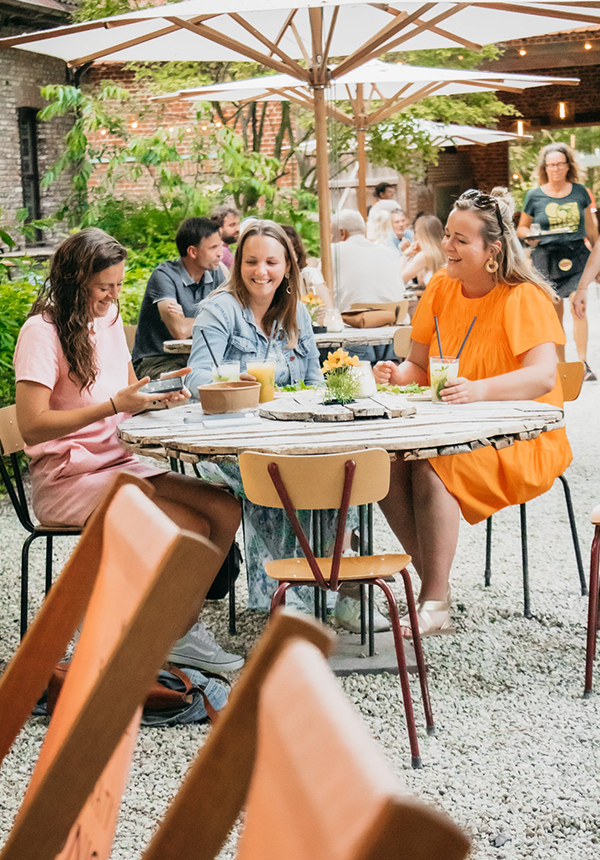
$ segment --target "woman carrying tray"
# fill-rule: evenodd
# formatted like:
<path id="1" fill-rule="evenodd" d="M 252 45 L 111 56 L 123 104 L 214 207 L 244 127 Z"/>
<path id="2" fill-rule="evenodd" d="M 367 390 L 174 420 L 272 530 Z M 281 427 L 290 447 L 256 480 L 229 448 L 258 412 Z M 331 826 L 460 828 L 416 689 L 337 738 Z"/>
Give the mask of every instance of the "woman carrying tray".
<path id="1" fill-rule="evenodd" d="M 540 187 L 528 191 L 517 234 L 533 247 L 532 262 L 541 275 L 554 287 L 559 298 L 555 307 L 562 325 L 563 315 L 563 299 L 569 299 L 573 320 L 573 333 L 579 359 L 586 364 L 585 381 L 595 381 L 596 376 L 587 364 L 588 324 L 584 306 L 576 308 L 573 302 L 578 285 L 589 255 L 585 240 L 595 243 L 598 233 L 589 192 L 579 181 L 579 172 L 574 153 L 568 145 L 559 142 L 550 144 L 541 150 L 536 170 Z M 558 348 L 558 359 L 564 361 L 564 346 Z"/>
<path id="2" fill-rule="evenodd" d="M 503 188 L 488 195 L 470 189 L 457 200 L 446 224 L 444 248 L 449 264 L 431 279 L 413 319 L 412 345 L 408 359 L 399 366 L 386 362 L 375 367 L 377 382 L 428 384 L 428 360 L 440 354 L 435 324 L 438 319 L 442 355 L 455 356 L 475 317 L 475 322 L 460 358 L 457 380 L 447 382 L 441 393 L 442 401 L 455 404 L 489 400 L 534 400 L 562 407 L 562 394 L 556 367 L 556 346 L 564 343 L 564 336 L 553 306 L 553 291 L 535 270 L 530 271 L 512 225 L 512 202 Z M 457 543 L 460 512 L 471 525 L 507 506 L 523 503 L 545 492 L 570 463 L 572 455 L 564 429 L 558 429 L 498 451 L 492 445 L 468 453 L 438 457 L 430 461 L 394 461 L 390 493 L 380 506 L 422 579 L 418 611 L 422 636 L 451 633 L 449 577 Z M 403 618 L 404 634 L 409 635 L 407 620 Z"/>

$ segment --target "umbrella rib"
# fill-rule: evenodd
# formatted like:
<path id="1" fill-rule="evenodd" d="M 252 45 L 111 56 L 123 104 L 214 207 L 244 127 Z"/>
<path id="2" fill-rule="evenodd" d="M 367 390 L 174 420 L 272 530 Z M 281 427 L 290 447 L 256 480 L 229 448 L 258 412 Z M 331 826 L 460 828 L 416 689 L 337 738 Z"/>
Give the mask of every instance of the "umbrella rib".
<path id="1" fill-rule="evenodd" d="M 270 67 L 285 74 L 289 74 L 290 70 L 288 66 L 279 60 L 266 54 L 262 54 L 253 48 L 242 43 L 235 39 L 204 25 L 199 26 L 178 17 L 165 16 L 166 19 L 181 28 L 189 30 L 189 31 L 248 57 L 256 62 Z M 307 71 L 299 67 L 303 73 L 303 77 L 308 81 L 309 75 Z"/>
<path id="2" fill-rule="evenodd" d="M 404 34 L 400 37 L 387 44 L 383 50 L 386 52 L 393 50 L 399 45 L 411 38 L 426 30 L 432 30 L 432 27 L 454 15 L 468 7 L 469 4 L 459 3 L 436 16 L 429 21 L 423 21 L 408 33 Z M 446 37 L 460 44 L 460 39 L 449 32 Z M 375 54 L 371 54 L 366 59 L 371 59 Z"/>
<path id="3" fill-rule="evenodd" d="M 364 55 L 368 54 L 370 58 L 384 52 L 378 49 L 386 40 L 411 24 L 417 18 L 436 6 L 435 2 L 425 4 L 409 15 L 402 13 L 375 34 L 360 47 L 339 64 L 331 75 L 337 78 L 353 69 L 364 61 Z"/>
<path id="4" fill-rule="evenodd" d="M 136 45 L 144 43 L 177 31 L 178 26 L 168 26 L 152 32 L 143 36 L 139 36 L 116 45 L 102 49 L 87 55 L 72 60 L 67 63 L 68 67 L 74 67 L 83 65 L 88 62 L 125 50 Z"/>
<path id="5" fill-rule="evenodd" d="M 588 23 L 598 24 L 599 20 L 598 16 L 586 15 L 575 11 L 571 12 L 556 10 L 547 7 L 539 8 L 516 5 L 509 5 L 501 3 L 482 3 L 478 4 L 481 8 L 487 8 L 499 11 L 515 12 L 543 17 L 550 17 L 560 19 L 578 21 Z M 600 4 L 594 4 L 593 8 L 600 8 Z"/>
<path id="6" fill-rule="evenodd" d="M 286 53 L 275 43 L 262 34 L 252 25 L 247 21 L 238 13 L 232 13 L 228 16 L 235 21 L 269 49 L 271 55 L 276 54 L 292 69 L 296 70 L 296 76 L 304 77 L 305 71 L 299 64 Z"/>
<path id="7" fill-rule="evenodd" d="M 332 18 L 327 38 L 323 54 L 320 73 L 323 74 L 325 71 L 329 57 L 333 37 L 339 14 L 340 8 L 339 6 L 335 6 L 333 12 Z"/>
<path id="8" fill-rule="evenodd" d="M 435 93 L 436 90 L 440 88 L 440 84 L 436 82 L 422 87 L 418 92 L 409 97 L 399 104 L 393 104 L 394 99 L 389 99 L 386 104 L 380 108 L 373 114 L 369 118 L 369 125 L 373 124 L 387 118 L 402 109 L 402 110 L 409 106 L 415 102 L 428 97 Z"/>
<path id="9" fill-rule="evenodd" d="M 305 61 L 306 61 L 307 65 L 310 65 L 310 56 L 296 26 L 293 22 L 290 22 L 290 27 Z"/>
<path id="10" fill-rule="evenodd" d="M 104 21 L 89 21 L 74 25 L 68 25 L 51 29 L 46 31 L 28 33 L 0 39 L 0 45 L 3 47 L 12 47 L 17 45 L 46 40 L 76 33 L 85 32 L 96 29 L 106 29 L 119 26 L 123 26 L 134 23 L 139 23 L 139 19 L 129 20 L 130 19 L 111 23 Z"/>
<path id="11" fill-rule="evenodd" d="M 441 28 L 430 26 L 430 31 L 435 34 L 456 42 L 466 48 L 473 50 L 481 50 L 482 46 L 479 44 L 466 39 Z M 398 16 L 404 14 L 400 11 L 382 3 L 370 3 L 371 6 L 387 13 L 393 16 Z M 424 23 L 421 19 L 415 19 L 414 23 L 419 24 Z"/>

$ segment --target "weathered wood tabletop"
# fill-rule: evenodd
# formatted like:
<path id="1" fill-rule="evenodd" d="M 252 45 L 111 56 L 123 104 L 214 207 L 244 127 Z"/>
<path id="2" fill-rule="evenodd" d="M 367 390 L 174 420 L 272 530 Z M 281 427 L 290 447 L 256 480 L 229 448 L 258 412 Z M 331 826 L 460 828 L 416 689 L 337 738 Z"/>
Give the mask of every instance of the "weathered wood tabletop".
<path id="1" fill-rule="evenodd" d="M 369 345 L 373 346 L 389 344 L 393 342 L 395 332 L 401 328 L 411 328 L 403 326 L 387 326 L 375 328 L 354 328 L 346 326 L 341 332 L 327 332 L 314 334 L 315 340 L 318 347 L 323 348 L 337 348 L 341 346 Z M 166 353 L 177 354 L 189 354 L 191 350 L 192 338 L 179 340 L 168 340 L 164 342 L 163 348 Z"/>
<path id="2" fill-rule="evenodd" d="M 255 416 L 231 419 L 226 416 L 213 416 L 204 423 L 187 423 L 204 420 L 201 407 L 195 404 L 145 414 L 128 419 L 120 425 L 119 434 L 125 445 L 141 453 L 145 450 L 164 451 L 168 455 L 190 461 L 238 454 L 247 449 L 277 453 L 306 454 L 339 452 L 369 447 L 382 447 L 391 452 L 402 453 L 405 459 L 421 459 L 466 452 L 491 445 L 499 449 L 563 426 L 563 410 L 533 401 L 486 402 L 455 406 L 420 401 L 413 403 L 402 396 L 385 394 L 388 404 L 395 401 L 395 408 L 387 410 L 388 417 L 345 421 L 281 420 Z M 303 392 L 292 396 L 291 400 L 303 405 Z M 271 404 L 263 404 L 263 410 L 282 402 L 278 398 Z"/>

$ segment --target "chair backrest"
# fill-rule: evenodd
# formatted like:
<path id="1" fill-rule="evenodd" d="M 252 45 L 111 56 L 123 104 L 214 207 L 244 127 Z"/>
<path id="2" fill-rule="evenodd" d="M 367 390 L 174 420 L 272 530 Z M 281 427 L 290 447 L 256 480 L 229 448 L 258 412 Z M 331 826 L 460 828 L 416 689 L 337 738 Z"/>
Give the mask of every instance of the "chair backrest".
<path id="1" fill-rule="evenodd" d="M 229 795 L 245 798 L 248 785 L 245 770 L 241 776 L 235 766 L 238 749 L 233 729 L 241 730 L 249 719 L 252 725 L 252 761 L 250 787 L 247 793 L 245 823 L 238 849 L 237 860 L 415 860 L 461 860 L 469 850 L 469 840 L 445 815 L 406 794 L 330 671 L 318 646 L 303 638 L 289 637 L 265 670 L 254 695 L 251 709 L 240 711 L 242 700 L 233 695 L 193 767 L 194 781 L 189 774 L 143 860 L 188 860 L 192 844 L 194 860 L 213 860 L 222 844 L 212 839 L 209 845 L 205 832 L 213 830 Z M 220 756 L 220 769 L 214 773 L 197 767 L 200 762 Z M 279 612 L 271 625 L 279 624 L 285 613 Z M 228 720 L 229 738 L 225 736 L 222 720 Z M 223 840 L 226 822 L 217 825 Z M 250 666 L 241 679 L 249 682 Z"/>
<path id="2" fill-rule="evenodd" d="M 67 629 L 71 636 L 77 623 L 70 601 L 85 611 L 85 620 L 74 655 L 24 801 L 0 856 L 1 860 L 51 860 L 82 855 L 108 860 L 120 799 L 124 787 L 141 714 L 141 704 L 174 640 L 181 636 L 192 611 L 198 611 L 220 563 L 220 552 L 208 541 L 182 531 L 136 486 L 121 486 L 107 507 L 101 523 L 97 516 L 86 530 L 65 570 L 0 681 L 1 747 L 3 752 L 15 731 L 14 718 L 7 731 L 3 717 L 15 709 L 23 716 L 17 685 L 19 680 L 30 711 L 31 693 L 45 686 L 56 659 L 57 644 L 64 642 Z M 98 561 L 89 565 L 91 548 L 101 548 Z M 77 573 L 86 582 L 82 590 L 77 581 Z M 97 533 L 88 542 L 90 526 Z M 86 590 L 91 595 L 87 602 L 81 599 Z"/>
<path id="3" fill-rule="evenodd" d="M 585 373 L 585 364 L 581 361 L 576 361 L 572 362 L 558 362 L 557 369 L 562 388 L 563 398 L 565 402 L 573 401 L 578 398 L 581 390 Z"/>
<path id="4" fill-rule="evenodd" d="M 403 326 L 396 331 L 394 335 L 393 345 L 396 356 L 400 358 L 404 358 L 409 355 L 412 331 L 412 326 Z"/>
<path id="5" fill-rule="evenodd" d="M 405 318 L 408 312 L 409 300 L 403 299 L 397 302 L 386 302 L 382 303 L 370 302 L 355 302 L 350 305 L 350 310 L 355 310 L 367 308 L 379 310 L 383 310 L 394 311 L 396 314 L 396 322 L 401 323 Z"/>
<path id="6" fill-rule="evenodd" d="M 16 414 L 16 407 L 14 404 L 0 409 L 0 454 L 6 456 L 17 453 L 23 450 L 24 444 L 18 426 Z"/>
<path id="7" fill-rule="evenodd" d="M 309 642 L 327 657 L 332 652 L 334 639 L 332 632 L 308 616 L 282 609 L 275 614 L 254 648 L 226 705 L 189 770 L 181 788 L 167 812 L 162 825 L 156 833 L 143 856 L 143 860 L 188 860 L 193 853 L 194 860 L 213 860 L 225 842 L 245 802 L 255 765 L 257 736 L 258 702 L 261 688 L 274 662 L 287 643 L 299 639 Z"/>
<path id="8" fill-rule="evenodd" d="M 135 341 L 135 337 L 137 329 L 137 325 L 125 325 L 124 329 L 127 345 L 131 354 L 133 351 Z"/>
<path id="9" fill-rule="evenodd" d="M 356 465 L 349 504 L 353 506 L 377 502 L 386 496 L 389 490 L 390 472 L 390 455 L 383 449 L 373 448 L 341 453 L 320 455 L 279 455 L 249 451 L 243 452 L 238 459 L 245 493 L 250 501 L 261 506 L 279 508 L 284 506 L 276 490 L 268 470 L 271 463 L 276 464 L 295 510 L 336 509 L 340 507 L 344 483 L 346 462 L 353 461 Z"/>

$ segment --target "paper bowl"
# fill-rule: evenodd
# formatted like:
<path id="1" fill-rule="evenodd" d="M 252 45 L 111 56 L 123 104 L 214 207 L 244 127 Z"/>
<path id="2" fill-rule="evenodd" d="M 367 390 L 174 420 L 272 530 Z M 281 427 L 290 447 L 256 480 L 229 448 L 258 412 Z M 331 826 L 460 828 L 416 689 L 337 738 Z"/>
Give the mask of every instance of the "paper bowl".
<path id="1" fill-rule="evenodd" d="M 254 409 L 259 407 L 260 383 L 251 381 L 236 381 L 207 384 L 198 387 L 199 398 L 204 412 L 208 414 L 216 414 L 234 412 L 246 409 Z"/>

